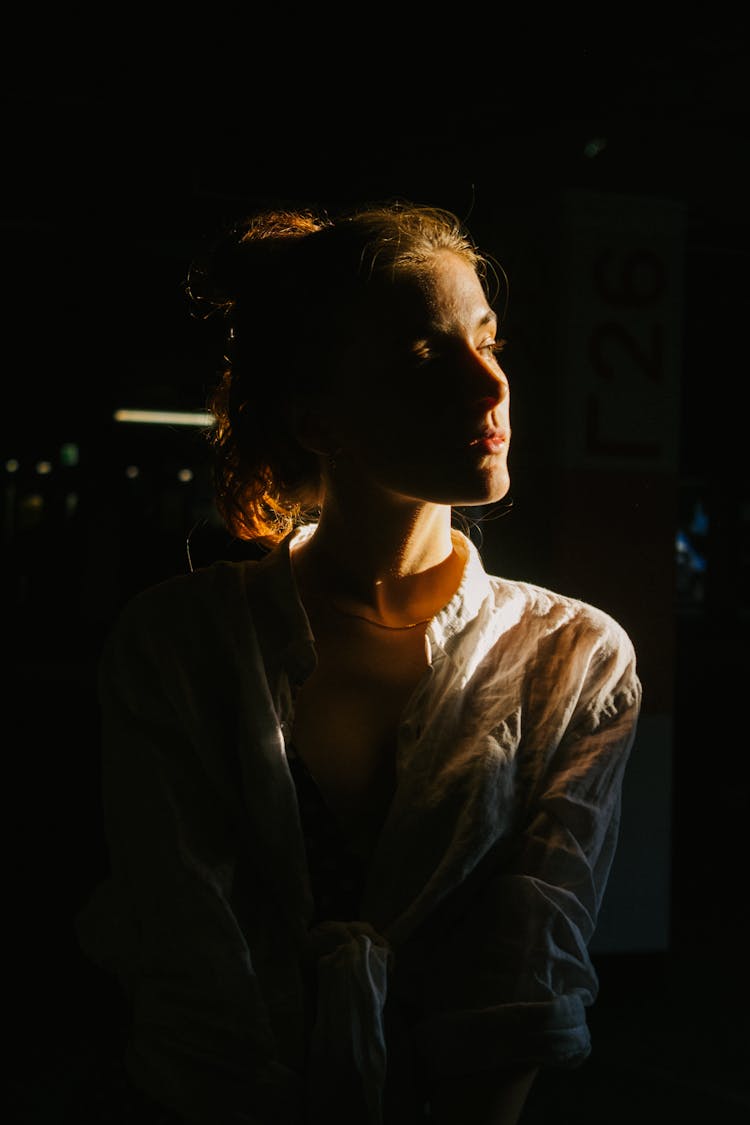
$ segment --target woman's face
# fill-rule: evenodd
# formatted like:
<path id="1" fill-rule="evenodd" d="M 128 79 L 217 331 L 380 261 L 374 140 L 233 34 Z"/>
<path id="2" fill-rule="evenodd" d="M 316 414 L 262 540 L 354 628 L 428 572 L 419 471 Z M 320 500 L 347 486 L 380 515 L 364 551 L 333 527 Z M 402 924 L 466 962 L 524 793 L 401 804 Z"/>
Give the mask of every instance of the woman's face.
<path id="1" fill-rule="evenodd" d="M 510 441 L 509 383 L 497 359 L 496 321 L 474 268 L 454 252 L 439 251 L 428 269 L 402 276 L 394 286 L 383 291 L 355 318 L 353 343 L 345 345 L 326 408 L 327 420 L 334 441 L 336 472 L 355 473 L 361 487 L 373 486 L 405 499 L 453 505 L 492 504 L 506 495 L 510 484 L 507 461 Z"/>

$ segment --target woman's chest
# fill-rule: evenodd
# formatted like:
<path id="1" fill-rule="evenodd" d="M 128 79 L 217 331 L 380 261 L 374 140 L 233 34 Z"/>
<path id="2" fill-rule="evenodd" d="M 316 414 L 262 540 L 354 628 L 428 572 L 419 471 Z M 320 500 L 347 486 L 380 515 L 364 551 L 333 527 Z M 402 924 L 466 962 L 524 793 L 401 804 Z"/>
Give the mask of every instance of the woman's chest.
<path id="1" fill-rule="evenodd" d="M 396 759 L 399 725 L 406 706 L 427 668 L 424 634 L 416 636 L 378 638 L 364 645 L 352 638 L 328 647 L 324 642 L 319 647 L 317 668 L 299 691 L 295 703 L 292 743 L 351 842 L 365 850 L 373 844 L 385 818 L 396 786 Z"/>

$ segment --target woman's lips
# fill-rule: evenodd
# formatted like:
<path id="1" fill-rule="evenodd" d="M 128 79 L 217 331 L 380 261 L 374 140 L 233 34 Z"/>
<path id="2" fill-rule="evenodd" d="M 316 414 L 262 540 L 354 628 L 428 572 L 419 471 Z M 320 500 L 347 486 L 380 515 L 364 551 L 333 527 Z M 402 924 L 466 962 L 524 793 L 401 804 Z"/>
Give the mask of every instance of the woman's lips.
<path id="1" fill-rule="evenodd" d="M 469 443 L 471 448 L 477 449 L 485 453 L 499 453 L 507 443 L 507 435 L 501 431 L 489 431 L 479 435 Z"/>

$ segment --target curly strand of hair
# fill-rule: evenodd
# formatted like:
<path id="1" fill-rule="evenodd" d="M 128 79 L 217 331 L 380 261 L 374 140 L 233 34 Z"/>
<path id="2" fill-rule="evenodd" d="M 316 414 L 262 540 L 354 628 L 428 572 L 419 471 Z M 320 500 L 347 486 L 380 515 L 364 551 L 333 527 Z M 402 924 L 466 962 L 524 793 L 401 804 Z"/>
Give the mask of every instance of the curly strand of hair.
<path id="1" fill-rule="evenodd" d="M 232 535 L 241 540 L 257 540 L 260 544 L 271 546 L 317 509 L 314 502 L 294 498 L 294 492 L 301 490 L 295 481 L 285 486 L 279 482 L 272 466 L 263 454 L 249 455 L 244 444 L 237 441 L 236 426 L 227 405 L 232 389 L 232 369 L 228 366 L 209 399 L 209 408 L 214 416 L 214 425 L 205 434 L 214 454 L 214 502 L 218 512 Z"/>

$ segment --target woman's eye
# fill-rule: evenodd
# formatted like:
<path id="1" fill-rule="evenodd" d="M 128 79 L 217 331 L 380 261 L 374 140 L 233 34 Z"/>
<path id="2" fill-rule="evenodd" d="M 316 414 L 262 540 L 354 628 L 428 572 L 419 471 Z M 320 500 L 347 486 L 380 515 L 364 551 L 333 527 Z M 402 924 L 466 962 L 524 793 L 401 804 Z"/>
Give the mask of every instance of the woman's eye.
<path id="1" fill-rule="evenodd" d="M 495 355 L 499 354 L 504 350 L 507 341 L 504 337 L 497 340 L 491 340 L 480 346 L 479 351 L 486 352 Z"/>

